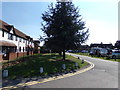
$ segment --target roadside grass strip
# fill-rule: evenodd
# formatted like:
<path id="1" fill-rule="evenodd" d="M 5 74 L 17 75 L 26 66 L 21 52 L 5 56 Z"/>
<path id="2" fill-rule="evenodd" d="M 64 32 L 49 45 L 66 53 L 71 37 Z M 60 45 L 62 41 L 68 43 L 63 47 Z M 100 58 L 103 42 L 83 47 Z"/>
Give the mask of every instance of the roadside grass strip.
<path id="1" fill-rule="evenodd" d="M 74 54 L 86 56 L 94 58 L 102 59 L 110 61 L 119 62 L 120 62 L 120 59 L 113 59 L 108 57 L 104 57 L 92 56 L 88 54 L 90 53 L 72 53 Z"/>

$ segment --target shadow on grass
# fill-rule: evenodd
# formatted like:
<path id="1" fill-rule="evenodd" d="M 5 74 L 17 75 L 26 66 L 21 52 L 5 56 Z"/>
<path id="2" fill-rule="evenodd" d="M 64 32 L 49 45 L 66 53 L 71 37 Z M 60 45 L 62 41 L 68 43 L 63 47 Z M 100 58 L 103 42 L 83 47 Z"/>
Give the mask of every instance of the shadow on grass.
<path id="1" fill-rule="evenodd" d="M 62 64 L 66 64 L 66 70 L 68 71 L 75 68 L 74 66 L 74 62 L 72 61 L 67 61 L 69 60 L 63 61 L 61 61 L 62 57 L 58 55 L 51 55 L 53 56 L 49 55 L 37 55 L 39 56 L 35 56 L 27 58 L 26 59 L 23 63 L 21 59 L 21 63 L 17 64 L 16 65 L 5 68 L 6 69 L 9 71 L 9 76 L 8 78 L 12 79 L 16 79 L 18 77 L 24 77 L 24 78 L 28 77 L 39 76 L 43 76 L 56 73 L 59 72 L 64 72 L 64 70 L 62 68 Z M 40 67 L 43 67 L 44 71 L 44 73 L 40 74 Z"/>
<path id="2" fill-rule="evenodd" d="M 17 64 L 3 69 L 7 69 L 9 72 L 9 77 L 7 78 L 3 78 L 3 86 L 14 85 L 19 84 L 17 83 L 31 81 L 33 77 L 44 77 L 53 75 L 59 73 L 59 74 L 65 72 L 65 71 L 69 72 L 69 71 L 77 69 L 82 67 L 88 64 L 85 61 L 85 64 L 81 64 L 81 60 L 73 57 L 71 56 L 66 55 L 66 59 L 68 60 L 62 61 L 62 56 L 61 56 L 54 54 L 55 55 L 46 54 L 40 55 L 42 54 L 38 55 L 36 55 L 28 57 L 25 57 L 23 61 L 22 62 L 22 57 L 20 60 L 16 60 L 21 62 Z M 43 67 L 44 71 L 41 75 L 40 73 L 40 67 Z M 63 69 L 62 66 L 64 64 L 66 65 L 66 69 Z M 77 62 L 79 66 L 77 67 L 75 67 L 75 62 Z M 28 78 L 25 80 L 20 78 Z"/>

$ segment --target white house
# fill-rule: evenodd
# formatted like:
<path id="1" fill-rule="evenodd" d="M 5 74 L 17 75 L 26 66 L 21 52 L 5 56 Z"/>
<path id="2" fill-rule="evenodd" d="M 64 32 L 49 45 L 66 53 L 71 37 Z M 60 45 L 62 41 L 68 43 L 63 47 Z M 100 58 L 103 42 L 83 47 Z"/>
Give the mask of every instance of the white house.
<path id="1" fill-rule="evenodd" d="M 10 25 L 5 22 L 1 20 L 0 21 L 0 48 L 1 46 L 0 51 L 0 59 L 14 59 L 14 58 L 26 55 L 33 54 L 33 50 L 34 46 L 33 38 L 32 38 L 29 36 L 25 34 L 17 29 L 12 25 Z"/>

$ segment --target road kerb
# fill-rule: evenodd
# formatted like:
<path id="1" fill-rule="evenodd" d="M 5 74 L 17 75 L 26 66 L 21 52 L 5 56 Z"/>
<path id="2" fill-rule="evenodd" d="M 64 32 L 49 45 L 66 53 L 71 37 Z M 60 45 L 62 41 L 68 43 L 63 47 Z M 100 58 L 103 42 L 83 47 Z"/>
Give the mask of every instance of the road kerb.
<path id="1" fill-rule="evenodd" d="M 74 73 L 69 73 L 62 76 L 54 77 L 49 78 L 45 79 L 42 81 L 32 81 L 25 83 L 20 83 L 16 85 L 12 86 L 8 86 L 6 87 L 0 88 L 0 90 L 2 89 L 15 88 L 22 87 L 29 86 L 33 85 L 47 82 L 55 80 L 61 79 L 75 75 L 85 72 L 92 69 L 95 65 L 91 62 L 86 60 L 84 60 L 90 64 L 90 66 L 84 69 L 78 71 Z"/>

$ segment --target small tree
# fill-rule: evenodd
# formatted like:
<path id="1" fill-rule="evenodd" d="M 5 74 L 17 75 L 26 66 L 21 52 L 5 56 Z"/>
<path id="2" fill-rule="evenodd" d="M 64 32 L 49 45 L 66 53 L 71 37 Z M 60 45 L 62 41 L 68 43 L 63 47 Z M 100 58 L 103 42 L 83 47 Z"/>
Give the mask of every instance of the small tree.
<path id="1" fill-rule="evenodd" d="M 57 2 L 54 9 L 53 5 L 52 3 L 49 7 L 49 10 L 42 14 L 42 18 L 44 22 L 42 24 L 43 28 L 42 26 L 42 31 L 46 34 L 46 38 L 44 39 L 45 41 L 46 46 L 53 50 L 55 50 L 59 52 L 63 52 L 63 60 L 65 60 L 65 50 L 67 50 L 77 48 L 88 39 L 89 33 L 88 35 L 89 29 L 85 30 L 86 26 L 85 28 L 85 22 L 82 21 L 81 15 L 79 15 L 79 11 L 78 7 L 76 8 L 75 8 L 72 2 Z"/>
<path id="2" fill-rule="evenodd" d="M 115 47 L 116 48 L 120 49 L 120 40 L 118 40 L 117 42 L 116 40 Z"/>

